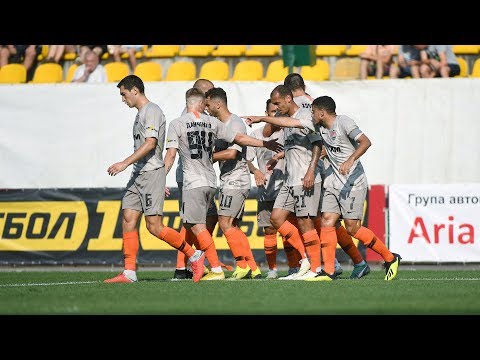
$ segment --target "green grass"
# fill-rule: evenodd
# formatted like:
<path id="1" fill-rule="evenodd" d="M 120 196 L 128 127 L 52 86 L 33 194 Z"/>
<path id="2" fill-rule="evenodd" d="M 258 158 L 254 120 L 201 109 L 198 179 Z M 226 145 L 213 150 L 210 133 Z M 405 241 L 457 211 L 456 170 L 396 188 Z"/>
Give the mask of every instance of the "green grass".
<path id="1" fill-rule="evenodd" d="M 148 314 L 163 315 L 401 315 L 480 315 L 480 275 L 478 271 L 466 270 L 455 271 L 442 269 L 438 271 L 401 270 L 395 281 L 383 281 L 384 271 L 373 271 L 365 278 L 358 280 L 347 280 L 348 271 L 338 281 L 324 283 L 299 281 L 260 280 L 222 281 L 200 282 L 195 284 L 191 281 L 170 281 L 173 271 L 138 271 L 140 282 L 132 284 L 104 284 L 102 280 L 117 274 L 110 271 L 100 272 L 51 272 L 0 272 L 0 315 L 144 315 Z"/>

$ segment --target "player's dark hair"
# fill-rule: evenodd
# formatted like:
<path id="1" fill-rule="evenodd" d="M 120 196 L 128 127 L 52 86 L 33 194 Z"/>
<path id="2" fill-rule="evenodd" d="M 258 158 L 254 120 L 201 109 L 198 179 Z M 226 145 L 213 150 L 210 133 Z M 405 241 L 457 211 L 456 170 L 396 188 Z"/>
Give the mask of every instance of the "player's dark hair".
<path id="1" fill-rule="evenodd" d="M 301 89 L 302 89 L 304 92 L 306 87 L 304 81 L 303 77 L 300 74 L 296 73 L 291 73 L 286 76 L 284 80 L 284 85 L 290 89 L 293 93 L 294 90 Z"/>
<path id="2" fill-rule="evenodd" d="M 227 104 L 227 97 L 226 93 L 222 88 L 218 87 L 213 87 L 215 88 L 212 88 L 205 93 L 205 97 L 210 99 L 213 100 L 218 100 L 222 101 L 226 106 Z"/>
<path id="3" fill-rule="evenodd" d="M 285 98 L 286 96 L 290 96 L 293 100 L 293 95 L 291 90 L 287 87 L 284 85 L 277 85 L 272 91 L 270 95 L 271 98 L 275 93 L 278 93 L 281 97 Z"/>
<path id="4" fill-rule="evenodd" d="M 270 98 L 266 100 L 266 110 L 268 113 L 268 108 L 271 103 L 271 99 Z"/>
<path id="5" fill-rule="evenodd" d="M 328 114 L 334 114 L 336 109 L 336 105 L 332 97 L 326 96 L 321 96 L 317 98 L 312 102 L 312 107 L 325 110 Z"/>
<path id="6" fill-rule="evenodd" d="M 141 94 L 145 94 L 144 93 L 145 90 L 143 81 L 137 76 L 135 75 L 129 75 L 125 77 L 117 84 L 117 88 L 119 88 L 122 86 L 127 90 L 131 91 L 135 86 L 138 89 Z"/>

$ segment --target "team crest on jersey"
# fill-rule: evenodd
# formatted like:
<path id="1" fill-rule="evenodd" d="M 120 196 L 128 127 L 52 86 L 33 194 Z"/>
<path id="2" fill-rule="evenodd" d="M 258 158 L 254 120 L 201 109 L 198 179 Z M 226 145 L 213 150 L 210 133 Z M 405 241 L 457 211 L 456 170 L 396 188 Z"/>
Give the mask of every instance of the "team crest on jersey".
<path id="1" fill-rule="evenodd" d="M 333 140 L 335 140 L 337 136 L 337 134 L 335 130 L 336 129 L 332 129 L 331 131 L 330 129 L 330 138 Z"/>

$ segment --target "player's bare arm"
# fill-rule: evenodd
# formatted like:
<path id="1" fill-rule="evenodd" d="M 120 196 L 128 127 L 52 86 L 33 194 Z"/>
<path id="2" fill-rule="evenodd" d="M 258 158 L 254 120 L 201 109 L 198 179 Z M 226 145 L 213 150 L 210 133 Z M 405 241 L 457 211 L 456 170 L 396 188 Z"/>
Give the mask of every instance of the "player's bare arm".
<path id="1" fill-rule="evenodd" d="M 177 152 L 177 148 L 173 148 L 172 146 L 172 148 L 168 148 L 165 155 L 164 160 L 166 174 L 168 174 L 172 167 L 176 157 Z"/>
<path id="2" fill-rule="evenodd" d="M 314 184 L 315 175 L 315 171 L 318 161 L 319 161 L 322 148 L 321 149 L 322 143 L 320 142 L 315 142 L 312 151 L 312 158 L 310 162 L 309 166 L 303 180 L 303 186 L 305 190 L 313 188 Z"/>
<path id="3" fill-rule="evenodd" d="M 148 137 L 145 141 L 134 153 L 122 161 L 115 163 L 108 168 L 107 171 L 109 175 L 114 176 L 123 171 L 130 165 L 136 162 L 146 156 L 150 151 L 156 147 L 157 143 L 157 139 L 152 137 Z"/>
<path id="4" fill-rule="evenodd" d="M 257 188 L 258 187 L 263 187 L 266 183 L 266 178 L 263 172 L 254 166 L 253 162 L 249 160 L 247 160 L 247 163 L 250 173 L 254 175 L 255 180 Z"/>
<path id="5" fill-rule="evenodd" d="M 283 150 L 283 145 L 277 142 L 278 139 L 273 139 L 268 141 L 257 139 L 245 134 L 237 133 L 235 137 L 234 142 L 239 145 L 243 146 L 264 147 L 268 149 L 273 151 L 278 152 Z"/>
<path id="6" fill-rule="evenodd" d="M 247 120 L 245 120 L 248 125 L 255 123 L 262 122 L 266 122 L 280 127 L 301 128 L 305 127 L 298 121 L 300 120 L 289 117 L 277 116 L 273 117 L 269 116 L 241 116 Z"/>
<path id="7" fill-rule="evenodd" d="M 279 160 L 284 158 L 285 156 L 285 152 L 283 151 L 281 151 L 276 153 L 270 160 L 269 159 L 266 165 L 266 171 L 270 172 L 271 173 L 277 164 Z"/>
<path id="8" fill-rule="evenodd" d="M 347 175 L 350 171 L 352 166 L 353 166 L 354 161 L 360 158 L 367 150 L 371 145 L 371 142 L 368 137 L 364 134 L 363 134 L 356 140 L 359 145 L 357 148 L 348 159 L 348 160 L 341 164 L 339 168 L 339 172 L 343 175 Z"/>
<path id="9" fill-rule="evenodd" d="M 235 149 L 226 149 L 216 152 L 214 152 L 212 158 L 213 158 L 213 162 L 219 161 L 230 160 L 234 160 L 236 159 L 239 152 Z"/>

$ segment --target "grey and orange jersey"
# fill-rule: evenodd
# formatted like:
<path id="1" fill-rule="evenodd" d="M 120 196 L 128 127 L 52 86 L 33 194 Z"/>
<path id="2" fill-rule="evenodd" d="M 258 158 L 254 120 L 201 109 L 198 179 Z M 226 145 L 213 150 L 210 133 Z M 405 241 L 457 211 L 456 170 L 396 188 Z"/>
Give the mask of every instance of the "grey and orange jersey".
<path id="1" fill-rule="evenodd" d="M 312 105 L 313 99 L 310 95 L 306 94 L 308 95 L 303 95 L 297 96 L 293 98 L 294 102 L 301 108 L 307 109 L 311 111 L 312 109 Z M 323 158 L 318 161 L 317 165 L 319 168 L 320 173 L 323 179 L 325 175 L 325 164 L 326 158 Z"/>
<path id="2" fill-rule="evenodd" d="M 137 113 L 133 127 L 134 149 L 135 151 L 144 143 L 146 139 L 152 137 L 157 139 L 157 146 L 149 152 L 146 156 L 134 163 L 133 168 L 133 173 L 140 173 L 146 171 L 157 169 L 164 166 L 163 157 L 163 151 L 165 139 L 166 121 L 164 113 L 158 105 L 152 102 L 148 102 Z"/>
<path id="3" fill-rule="evenodd" d="M 317 141 L 321 141 L 320 135 L 316 132 L 312 120 L 312 114 L 310 110 L 301 108 L 294 113 L 291 117 L 299 120 L 303 128 L 284 128 L 284 147 L 286 166 L 286 175 L 285 184 L 288 186 L 296 186 L 303 185 L 303 179 L 309 167 L 312 157 L 313 143 Z M 315 183 L 321 182 L 321 175 L 318 165 L 315 170 Z"/>
<path id="4" fill-rule="evenodd" d="M 343 115 L 337 115 L 335 122 L 330 130 L 322 126 L 318 126 L 325 145 L 328 157 L 328 164 L 326 167 L 326 173 L 323 186 L 326 188 L 331 187 L 340 190 L 347 188 L 351 190 L 360 190 L 368 187 L 367 179 L 362 165 L 359 159 L 355 160 L 348 176 L 340 174 L 339 169 L 340 165 L 346 161 L 352 154 L 358 146 L 357 140 L 363 133 L 358 127 L 354 120 L 347 116 Z"/>
<path id="5" fill-rule="evenodd" d="M 251 189 L 251 179 L 246 158 L 247 147 L 238 145 L 230 141 L 225 141 L 221 139 L 218 139 L 215 144 L 215 151 L 220 151 L 228 149 L 233 149 L 237 150 L 237 154 L 236 159 L 219 161 L 220 177 L 220 188 L 225 189 Z M 233 113 L 230 118 L 225 124 L 229 132 L 236 133 L 247 134 L 245 122 L 238 116 Z"/>
<path id="6" fill-rule="evenodd" d="M 180 157 L 177 163 L 176 174 L 176 182 L 179 183 L 183 183 L 183 167 L 181 159 L 181 157 Z M 185 107 L 182 112 L 181 115 L 182 116 L 186 114 L 187 112 L 187 108 Z M 210 115 L 206 112 L 203 112 L 207 115 Z"/>
<path id="7" fill-rule="evenodd" d="M 266 171 L 267 162 L 277 153 L 264 147 L 254 147 L 248 146 L 247 151 L 247 160 L 252 161 L 256 158 L 260 172 L 265 173 L 266 183 L 263 187 L 258 187 L 257 192 L 257 201 L 274 201 L 277 196 L 279 190 L 283 185 L 285 174 L 285 163 L 284 159 L 280 159 L 271 173 Z M 263 132 L 264 126 L 263 126 L 252 131 L 249 135 L 254 138 L 267 141 L 273 139 L 277 139 L 280 144 L 284 145 L 284 139 L 283 128 L 268 137 L 263 137 Z"/>
<path id="8" fill-rule="evenodd" d="M 213 164 L 212 156 L 215 142 L 218 138 L 228 142 L 232 142 L 237 132 L 229 130 L 222 122 L 215 118 L 202 113 L 197 113 L 189 112 L 184 115 L 171 121 L 169 125 L 167 135 L 166 148 L 177 148 L 183 165 L 183 189 L 186 190 L 204 186 L 217 187 L 216 174 Z"/>

